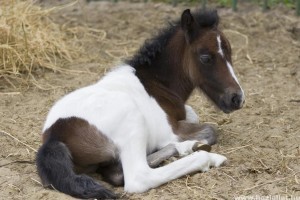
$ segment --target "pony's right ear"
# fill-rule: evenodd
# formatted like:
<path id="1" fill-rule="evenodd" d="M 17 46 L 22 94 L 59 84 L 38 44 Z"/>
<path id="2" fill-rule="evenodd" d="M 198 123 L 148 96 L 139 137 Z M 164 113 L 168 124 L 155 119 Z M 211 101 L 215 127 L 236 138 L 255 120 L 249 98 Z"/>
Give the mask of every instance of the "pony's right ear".
<path id="1" fill-rule="evenodd" d="M 185 9 L 187 10 L 184 10 L 181 16 L 181 27 L 182 29 L 185 33 L 185 37 L 188 42 L 191 42 L 195 34 L 196 29 L 195 28 L 196 23 L 193 16 L 190 11 L 190 9 Z"/>

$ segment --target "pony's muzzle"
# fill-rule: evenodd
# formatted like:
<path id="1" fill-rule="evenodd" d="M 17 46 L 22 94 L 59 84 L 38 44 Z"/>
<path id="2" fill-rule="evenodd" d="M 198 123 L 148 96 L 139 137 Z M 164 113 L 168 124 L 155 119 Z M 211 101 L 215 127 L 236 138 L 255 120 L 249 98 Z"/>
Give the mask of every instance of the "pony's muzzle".
<path id="1" fill-rule="evenodd" d="M 244 99 L 243 94 L 239 93 L 233 93 L 232 95 L 231 93 L 230 102 L 231 105 L 230 105 L 233 110 L 236 110 L 242 108 L 244 103 Z"/>
<path id="2" fill-rule="evenodd" d="M 221 108 L 223 112 L 228 113 L 229 113 L 242 108 L 244 104 L 245 100 L 244 93 L 241 91 L 229 92 L 228 90 L 221 98 Z"/>

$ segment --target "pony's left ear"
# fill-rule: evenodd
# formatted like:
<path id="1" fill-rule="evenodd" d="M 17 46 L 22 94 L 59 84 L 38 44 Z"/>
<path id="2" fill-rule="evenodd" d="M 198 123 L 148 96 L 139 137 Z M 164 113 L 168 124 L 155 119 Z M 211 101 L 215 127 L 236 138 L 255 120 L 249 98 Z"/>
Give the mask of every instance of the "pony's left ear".
<path id="1" fill-rule="evenodd" d="M 181 27 L 184 32 L 185 32 L 185 37 L 188 42 L 191 42 L 193 39 L 195 35 L 196 27 L 195 29 L 196 23 L 193 16 L 190 11 L 190 9 L 185 9 L 181 16 Z"/>
<path id="2" fill-rule="evenodd" d="M 218 11 L 216 10 L 214 10 L 213 13 L 215 17 L 215 24 L 214 22 L 213 26 L 216 30 L 219 25 L 219 18 Z"/>

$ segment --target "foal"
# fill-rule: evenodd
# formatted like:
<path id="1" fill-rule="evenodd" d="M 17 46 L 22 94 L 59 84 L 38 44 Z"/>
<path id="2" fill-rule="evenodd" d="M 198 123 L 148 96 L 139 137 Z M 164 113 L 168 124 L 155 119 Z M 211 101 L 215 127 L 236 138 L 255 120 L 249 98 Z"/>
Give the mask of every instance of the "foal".
<path id="1" fill-rule="evenodd" d="M 233 71 L 231 64 L 231 47 L 224 35 L 218 28 L 218 16 L 216 11 L 200 11 L 191 15 L 190 10 L 184 10 L 180 20 L 146 43 L 134 57 L 110 72 L 97 83 L 75 91 L 65 96 L 54 105 L 49 113 L 43 129 L 43 144 L 40 148 L 37 155 L 37 163 L 38 173 L 44 185 L 49 185 L 60 191 L 78 198 L 116 198 L 115 194 L 108 190 L 88 176 L 76 174 L 73 168 L 80 170 L 100 172 L 106 180 L 114 185 L 123 185 L 126 192 L 143 192 L 177 178 L 196 171 L 206 171 L 211 167 L 218 167 L 226 160 L 224 156 L 204 151 L 193 152 L 193 147 L 199 141 L 210 145 L 216 143 L 216 136 L 213 128 L 207 125 L 199 125 L 194 111 L 185 104 L 194 88 L 200 88 L 223 112 L 228 113 L 241 108 L 244 101 L 244 94 Z M 151 168 L 147 162 L 147 155 L 163 148 L 172 143 L 180 155 L 188 155 L 165 166 L 157 168 Z"/>

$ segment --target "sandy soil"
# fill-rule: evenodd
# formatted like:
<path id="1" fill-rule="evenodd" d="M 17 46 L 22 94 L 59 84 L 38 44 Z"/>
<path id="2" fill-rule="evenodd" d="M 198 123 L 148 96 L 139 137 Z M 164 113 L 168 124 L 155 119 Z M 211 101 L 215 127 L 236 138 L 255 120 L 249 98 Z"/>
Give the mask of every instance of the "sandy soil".
<path id="1" fill-rule="evenodd" d="M 203 173 L 186 176 L 143 194 L 125 194 L 122 188 L 113 189 L 122 195 L 122 198 L 135 199 L 230 199 L 244 195 L 265 195 L 300 196 L 300 57 L 300 21 L 291 11 L 284 8 L 278 8 L 263 14 L 258 7 L 243 5 L 238 13 L 233 13 L 227 9 L 219 9 L 222 20 L 221 24 L 233 47 L 234 68 L 246 93 L 246 104 L 243 109 L 229 115 L 224 114 L 216 109 L 201 93 L 197 92 L 191 97 L 189 103 L 198 113 L 202 122 L 217 124 L 220 130 L 219 143 L 213 147 L 213 151 L 226 155 L 230 161 L 229 165 Z M 72 6 L 52 15 L 55 20 L 62 25 L 73 27 L 82 26 L 99 30 L 92 31 L 88 39 L 81 37 L 85 53 L 66 68 L 82 71 L 64 73 L 44 70 L 35 72 L 36 82 L 28 86 L 24 85 L 14 88 L 6 81 L 0 78 L 0 199 L 72 199 L 68 195 L 42 188 L 34 163 L 36 150 L 41 144 L 40 132 L 47 113 L 52 104 L 63 95 L 77 88 L 93 83 L 122 58 L 132 55 L 136 49 L 170 19 L 178 16 L 185 6 L 172 7 L 162 4 L 140 4 L 97 2 Z"/>

